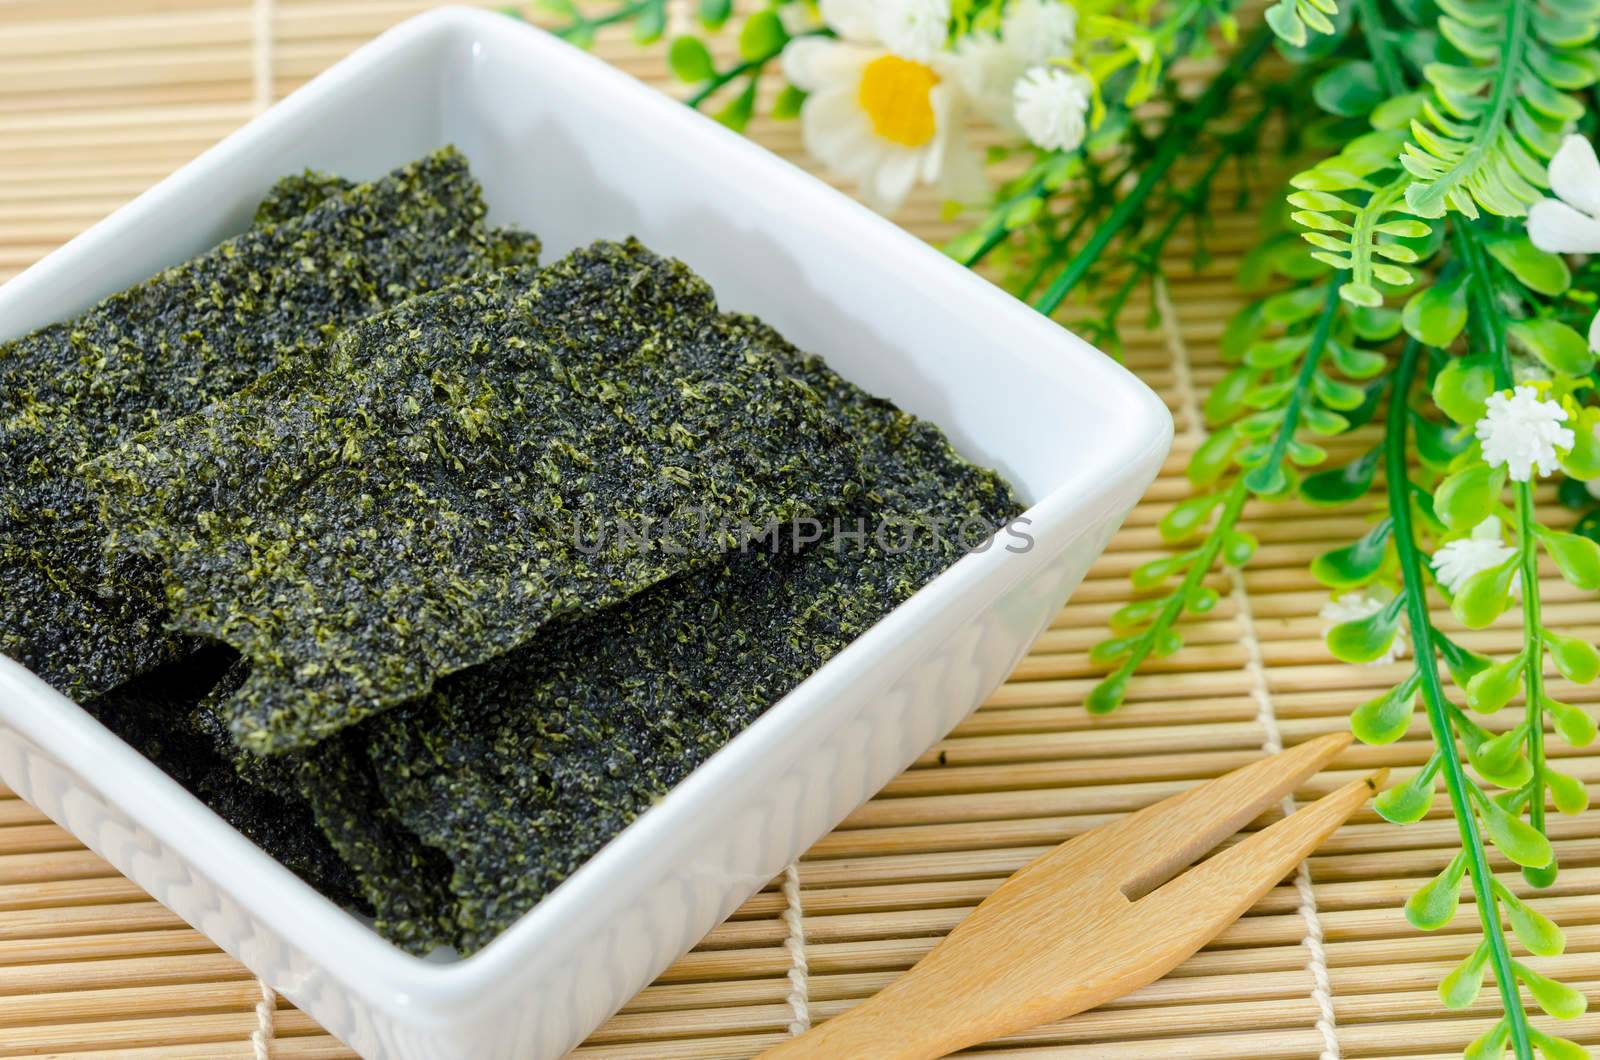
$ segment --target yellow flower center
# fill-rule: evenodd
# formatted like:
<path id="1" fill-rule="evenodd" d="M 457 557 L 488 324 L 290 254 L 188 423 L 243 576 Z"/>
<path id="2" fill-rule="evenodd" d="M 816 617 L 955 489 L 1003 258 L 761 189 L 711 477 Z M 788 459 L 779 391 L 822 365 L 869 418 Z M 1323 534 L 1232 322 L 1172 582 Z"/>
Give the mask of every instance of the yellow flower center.
<path id="1" fill-rule="evenodd" d="M 864 68 L 858 96 L 859 103 L 870 119 L 877 136 L 908 147 L 917 147 L 928 143 L 935 135 L 936 125 L 930 90 L 940 81 L 938 75 L 927 65 L 890 54 L 873 60 Z"/>

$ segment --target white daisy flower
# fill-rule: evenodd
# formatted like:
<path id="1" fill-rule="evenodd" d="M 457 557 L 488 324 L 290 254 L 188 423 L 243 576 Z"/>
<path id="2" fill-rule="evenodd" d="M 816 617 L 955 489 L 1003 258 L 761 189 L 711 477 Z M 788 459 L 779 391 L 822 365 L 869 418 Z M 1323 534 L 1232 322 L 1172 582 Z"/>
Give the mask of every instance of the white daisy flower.
<path id="1" fill-rule="evenodd" d="M 1073 6 L 1060 0 L 1015 0 L 1006 7 L 1002 22 L 1001 34 L 1003 41 L 1029 65 L 1042 65 L 1053 59 L 1070 54 L 1076 35 L 1077 12 Z"/>
<path id="2" fill-rule="evenodd" d="M 1087 131 L 1087 116 L 1091 101 L 1092 84 L 1087 77 L 1059 68 L 1041 66 L 1029 70 L 1016 84 L 1014 90 L 1014 113 L 1017 123 L 1035 145 L 1048 150 L 1073 150 L 1082 143 Z"/>
<path id="3" fill-rule="evenodd" d="M 1516 550 L 1503 543 L 1501 523 L 1497 517 L 1489 516 L 1472 529 L 1468 537 L 1448 542 L 1439 548 L 1433 557 L 1434 572 L 1439 582 L 1453 595 L 1467 579 L 1478 573 L 1500 565 L 1516 554 Z"/>
<path id="4" fill-rule="evenodd" d="M 1600 162 L 1592 144 L 1579 134 L 1567 135 L 1548 167 L 1549 184 L 1556 197 L 1540 200 L 1530 208 L 1527 220 L 1528 234 L 1533 243 L 1541 249 L 1558 253 L 1600 253 Z"/>
<path id="5" fill-rule="evenodd" d="M 1600 252 L 1600 162 L 1592 144 L 1581 135 L 1571 134 L 1566 137 L 1548 166 L 1548 181 L 1557 198 L 1547 198 L 1533 204 L 1527 216 L 1527 232 L 1534 245 L 1549 252 L 1590 254 Z M 1588 338 L 1590 348 L 1600 352 L 1600 312 L 1591 319 Z"/>
<path id="6" fill-rule="evenodd" d="M 875 4 L 877 35 L 890 50 L 899 56 L 925 63 L 943 48 L 949 36 L 950 0 L 878 0 Z"/>
<path id="7" fill-rule="evenodd" d="M 800 116 L 806 151 L 834 171 L 859 183 L 866 199 L 882 213 L 895 210 L 918 182 L 938 185 L 946 197 L 959 200 L 975 199 L 985 188 L 980 159 L 967 140 L 964 125 L 965 102 L 958 85 L 952 56 L 939 51 L 923 61 L 897 53 L 880 34 L 881 5 L 869 0 L 822 0 L 820 14 L 839 39 L 809 37 L 789 42 L 781 57 L 788 80 L 808 93 Z"/>
<path id="8" fill-rule="evenodd" d="M 1393 593 L 1379 586 L 1374 588 L 1343 593 L 1327 601 L 1320 610 L 1319 615 L 1327 625 L 1327 629 L 1350 622 L 1357 621 L 1370 617 L 1383 609 L 1393 600 Z M 1407 646 L 1403 629 L 1397 629 L 1393 642 L 1384 654 L 1365 665 L 1382 665 L 1392 663 L 1406 654 Z"/>
<path id="9" fill-rule="evenodd" d="M 1007 5 L 999 33 L 971 33 L 956 45 L 961 81 L 976 110 L 998 126 L 1016 132 L 1023 132 L 1014 115 L 1016 84 L 1030 68 L 1072 56 L 1078 14 L 1071 5 L 1060 0 L 1019 0 Z"/>
<path id="10" fill-rule="evenodd" d="M 976 111 L 989 121 L 1006 130 L 1019 133 L 1013 114 L 1013 92 L 1017 81 L 1028 69 L 1029 63 L 994 33 L 975 32 L 963 37 L 956 45 L 957 70 L 964 92 Z"/>
<path id="11" fill-rule="evenodd" d="M 1506 465 L 1512 481 L 1527 482 L 1534 474 L 1549 475 L 1557 469 L 1557 449 L 1571 449 L 1575 439 L 1573 431 L 1559 425 L 1568 419 L 1568 414 L 1557 402 L 1540 399 L 1534 386 L 1519 385 L 1508 395 L 1504 392 L 1489 395 L 1486 404 L 1486 415 L 1474 425 L 1485 461 L 1492 466 Z"/>

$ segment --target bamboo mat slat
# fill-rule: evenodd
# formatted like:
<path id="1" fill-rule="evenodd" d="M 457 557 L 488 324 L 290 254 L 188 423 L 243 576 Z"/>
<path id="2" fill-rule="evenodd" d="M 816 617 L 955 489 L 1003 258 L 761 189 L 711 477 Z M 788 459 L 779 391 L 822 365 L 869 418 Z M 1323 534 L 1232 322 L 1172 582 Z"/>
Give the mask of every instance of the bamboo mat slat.
<path id="1" fill-rule="evenodd" d="M 1211 576 L 1223 600 L 1211 615 L 1186 627 L 1186 646 L 1134 684 L 1127 706 L 1107 719 L 1090 718 L 1081 703 L 1098 676 L 1087 656 L 1111 611 L 1129 599 L 1128 571 L 1164 551 L 1155 524 L 1188 490 L 1182 465 L 1201 437 L 1197 402 L 1222 371 L 1216 345 L 1229 314 L 1245 301 L 1231 277 L 1256 236 L 1255 212 L 1236 208 L 1233 178 L 1219 179 L 1204 271 L 1191 269 L 1194 239 L 1185 233 L 1171 244 L 1165 298 L 1140 290 L 1123 311 L 1124 358 L 1173 409 L 1178 440 L 1161 476 L 1063 612 L 1006 684 L 975 714 L 802 858 L 790 893 L 775 880 L 594 1034 L 576 1055 L 591 1058 L 745 1058 L 782 1039 L 791 1020 L 787 911 L 796 898 L 805 940 L 810 1018 L 826 1020 L 884 987 L 1019 866 L 1059 840 L 1258 757 L 1265 748 L 1344 728 L 1351 707 L 1390 684 L 1405 668 L 1339 666 L 1325 654 L 1317 611 L 1328 596 L 1305 572 L 1307 560 L 1370 526 L 1376 502 L 1330 512 L 1297 505 L 1247 505 L 1244 523 L 1262 542 L 1249 570 Z M 416 0 L 0 0 L 0 279 L 9 278 L 379 32 L 433 4 Z M 1365 811 L 1227 933 L 1164 980 L 1094 1011 L 983 1048 L 986 1060 L 1448 1058 L 1488 1025 L 1493 1001 L 1453 1014 L 1439 1008 L 1433 984 L 1466 950 L 1476 917 L 1466 908 L 1448 930 L 1422 936 L 1404 923 L 1399 903 L 1453 854 L 1454 826 L 1441 812 L 1403 831 Z M 0 1057 L 253 1058 L 260 987 L 250 974 L 20 800 L 0 791 Z M 1551 820 L 1564 874 L 1539 901 L 1568 930 L 1568 953 L 1532 964 L 1600 997 L 1600 814 Z M 1364 768 L 1420 766 L 1430 747 L 1421 723 L 1389 747 L 1353 749 L 1298 796 L 1308 799 Z M 271 1011 L 271 1057 L 319 1060 L 353 1055 L 285 1002 Z M 1600 607 L 1543 569 L 1549 621 L 1600 638 Z M 624 69 L 671 92 L 660 45 L 640 50 L 618 35 L 603 35 L 598 52 Z M 924 190 L 896 218 L 921 236 L 940 241 L 960 228 Z M 1444 612 L 1442 626 L 1477 651 L 1507 651 L 1519 638 L 1514 613 L 1495 631 L 1461 632 Z M 756 119 L 753 138 L 806 165 L 796 125 Z M 1564 768 L 1600 795 L 1600 756 L 1552 745 Z M 1331 442 L 1334 459 L 1349 458 L 1373 443 L 1373 429 Z M 1560 1026 L 1586 1045 L 1600 1045 L 1600 1015 Z M 1596 707 L 1600 692 L 1552 680 L 1553 695 Z M 1530 890 L 1500 861 L 1501 878 L 1520 895 Z"/>

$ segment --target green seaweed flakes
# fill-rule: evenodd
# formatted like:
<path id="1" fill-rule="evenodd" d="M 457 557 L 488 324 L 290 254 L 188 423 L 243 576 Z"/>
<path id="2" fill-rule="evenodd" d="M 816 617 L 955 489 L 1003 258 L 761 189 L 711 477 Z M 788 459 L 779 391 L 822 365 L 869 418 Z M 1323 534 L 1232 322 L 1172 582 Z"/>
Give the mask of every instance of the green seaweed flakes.
<path id="1" fill-rule="evenodd" d="M 1005 480 L 958 457 L 935 427 L 863 392 L 753 319 L 729 316 L 722 326 L 733 343 L 773 350 L 791 376 L 819 396 L 862 445 L 866 489 L 836 524 L 846 532 L 867 531 L 863 539 L 832 537 L 799 552 L 786 536 L 777 549 L 732 552 L 711 567 L 676 578 L 636 597 L 629 605 L 549 629 L 512 654 L 443 681 L 430 696 L 370 721 L 372 762 L 391 805 L 410 830 L 451 857 L 460 950 L 470 953 L 495 937 L 777 700 L 980 540 L 1021 510 Z"/>
<path id="2" fill-rule="evenodd" d="M 330 178 L 305 178 L 280 188 L 261 209 L 271 221 L 104 301 L 80 317 L 0 345 L 0 503 L 0 598 L 8 602 L 0 622 L 0 652 L 13 656 L 69 696 L 87 697 L 190 649 L 189 639 L 165 630 L 159 582 L 135 564 L 115 574 L 105 568 L 98 515 L 74 470 L 81 461 L 160 422 L 177 418 L 235 390 L 284 361 L 307 358 L 326 331 L 480 271 L 507 252 L 483 231 L 481 194 L 461 155 L 447 148 L 369 184 L 343 187 Z"/>
<path id="3" fill-rule="evenodd" d="M 311 744 L 372 714 L 425 693 L 437 677 L 480 663 L 520 644 L 548 620 L 602 609 L 740 543 L 751 526 L 832 510 L 856 492 L 860 471 L 853 448 L 813 391 L 779 369 L 769 353 L 718 326 L 711 291 L 691 271 L 631 243 L 594 245 L 540 271 L 501 271 L 406 304 L 348 330 L 332 346 L 326 371 L 287 371 L 195 416 L 148 434 L 85 467 L 120 546 L 157 558 L 167 572 L 167 600 L 179 628 L 231 643 L 252 663 L 249 678 L 225 707 L 235 736 L 250 750 L 271 754 Z"/>
<path id="4" fill-rule="evenodd" d="M 322 893 L 356 912 L 369 913 L 372 908 L 363 900 L 356 877 L 314 823 L 309 806 L 281 787 L 274 791 L 245 781 L 234 769 L 231 750 L 200 722 L 199 710 L 218 682 L 223 680 L 238 656 L 227 649 L 213 647 L 144 674 L 84 703 L 85 709 L 271 856 Z"/>
<path id="5" fill-rule="evenodd" d="M 280 179 L 258 206 L 253 223 L 257 226 L 279 224 L 303 215 L 327 199 L 343 194 L 355 186 L 354 182 L 335 175 L 309 169 Z M 488 268 L 537 265 L 541 244 L 536 235 L 509 226 L 489 229 L 485 251 Z"/>

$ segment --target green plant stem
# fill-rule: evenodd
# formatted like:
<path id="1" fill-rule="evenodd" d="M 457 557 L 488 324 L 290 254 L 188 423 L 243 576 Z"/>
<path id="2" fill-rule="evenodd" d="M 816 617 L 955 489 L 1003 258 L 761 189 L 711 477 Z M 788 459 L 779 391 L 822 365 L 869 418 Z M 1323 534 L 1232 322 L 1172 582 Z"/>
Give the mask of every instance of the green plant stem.
<path id="1" fill-rule="evenodd" d="M 622 4 L 610 12 L 594 17 L 581 17 L 568 25 L 554 31 L 556 35 L 564 38 L 582 31 L 590 31 L 633 18 L 650 8 L 665 1 L 663 0 L 636 0 L 636 2 Z"/>
<path id="2" fill-rule="evenodd" d="M 1340 287 L 1341 276 L 1336 276 L 1328 282 L 1327 293 L 1310 341 L 1298 371 L 1294 388 L 1284 409 L 1284 415 L 1266 462 L 1261 466 L 1270 468 L 1282 461 L 1286 449 L 1297 429 L 1302 406 L 1326 347 L 1341 306 Z"/>
<path id="3" fill-rule="evenodd" d="M 824 28 L 803 32 L 785 40 L 777 49 L 755 58 L 742 61 L 727 69 L 718 72 L 684 101 L 687 106 L 697 109 L 714 94 L 731 82 L 746 74 L 758 76 L 767 63 L 778 57 L 790 40 L 816 36 L 833 36 L 833 32 Z"/>
<path id="4" fill-rule="evenodd" d="M 1514 483 L 1525 659 L 1524 678 L 1525 715 L 1528 728 L 1527 753 L 1532 772 L 1529 803 L 1529 823 L 1542 833 L 1546 831 L 1544 722 L 1543 711 L 1543 647 L 1540 590 L 1537 566 L 1536 511 L 1531 482 Z M 1469 223 L 1455 227 L 1483 322 L 1482 332 L 1498 389 L 1510 388 L 1514 382 L 1506 336 L 1506 322 L 1492 285 L 1489 265 L 1478 234 Z"/>
<path id="5" fill-rule="evenodd" d="M 1180 584 L 1164 605 L 1149 629 L 1139 639 L 1132 652 L 1116 669 L 1117 674 L 1131 675 L 1148 656 L 1163 630 L 1171 627 L 1181 615 L 1192 592 L 1199 587 L 1212 568 L 1228 534 L 1236 524 L 1250 493 L 1241 475 L 1234 482 L 1225 496 L 1222 510 Z"/>
<path id="6" fill-rule="evenodd" d="M 1533 775 L 1530 784 L 1529 813 L 1530 824 L 1541 833 L 1545 832 L 1545 765 L 1543 699 L 1543 647 L 1534 514 L 1535 510 L 1531 482 L 1515 484 L 1517 507 L 1522 597 L 1525 668 L 1525 715 L 1528 728 L 1527 748 Z"/>
<path id="7" fill-rule="evenodd" d="M 1383 19 L 1378 0 L 1357 0 L 1357 18 L 1373 64 L 1386 97 L 1392 98 L 1405 92 L 1408 88 L 1402 65 L 1388 43 L 1389 33 Z"/>
<path id="8" fill-rule="evenodd" d="M 1104 302 L 1104 311 L 1096 328 L 1101 335 L 1112 332 L 1116 318 L 1141 280 L 1158 272 L 1163 251 L 1184 220 L 1198 214 L 1209 202 L 1211 185 L 1224 165 L 1254 143 L 1261 127 L 1276 104 L 1269 100 L 1237 130 L 1224 137 L 1206 166 L 1188 187 L 1172 195 L 1173 205 L 1162 225 L 1143 242 L 1132 256 L 1128 274 Z"/>
<path id="9" fill-rule="evenodd" d="M 1262 26 L 1234 54 L 1228 65 L 1170 127 L 1157 152 L 1135 186 L 1116 206 L 1083 247 L 1070 260 L 1035 304 L 1038 311 L 1051 315 L 1085 276 L 1118 232 L 1140 213 L 1145 201 L 1161 183 L 1169 170 L 1191 147 L 1194 137 L 1213 118 L 1222 112 L 1242 79 L 1266 51 L 1273 37 L 1271 30 Z"/>
<path id="10" fill-rule="evenodd" d="M 1421 688 L 1434 744 L 1443 751 L 1442 771 L 1463 849 L 1468 856 L 1468 871 L 1510 1033 L 1510 1042 L 1518 1060 L 1534 1060 L 1527 1018 L 1502 925 L 1501 914 L 1484 843 L 1468 793 L 1468 786 L 1439 672 L 1420 555 L 1416 546 L 1410 504 L 1407 453 L 1409 394 L 1414 379 L 1421 347 L 1413 341 L 1407 343 L 1398 368 L 1388 410 L 1385 444 L 1386 487 L 1417 669 L 1421 676 Z"/>

